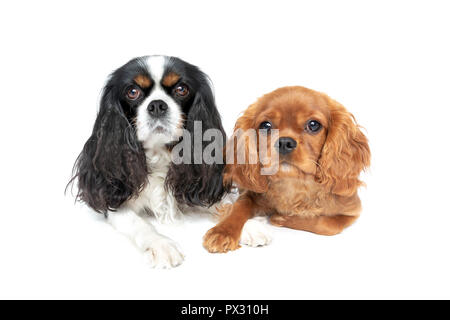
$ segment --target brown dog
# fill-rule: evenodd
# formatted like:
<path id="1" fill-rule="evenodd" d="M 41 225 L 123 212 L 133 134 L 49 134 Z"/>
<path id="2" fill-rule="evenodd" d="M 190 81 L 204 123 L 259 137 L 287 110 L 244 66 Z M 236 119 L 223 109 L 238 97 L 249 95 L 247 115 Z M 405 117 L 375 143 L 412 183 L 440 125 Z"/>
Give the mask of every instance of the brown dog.
<path id="1" fill-rule="evenodd" d="M 284 87 L 265 95 L 247 109 L 242 117 L 236 122 L 235 131 L 254 129 L 267 135 L 263 142 L 260 135 L 253 140 L 242 136 L 244 146 L 249 157 L 260 149 L 262 143 L 267 143 L 267 150 L 278 153 L 277 160 L 272 159 L 265 164 L 259 159 L 256 163 L 227 164 L 224 175 L 225 183 L 236 183 L 240 189 L 240 197 L 223 215 L 221 221 L 204 235 L 204 247 L 211 252 L 225 252 L 239 248 L 239 241 L 242 229 L 247 220 L 259 214 L 270 215 L 270 222 L 275 225 L 312 232 L 323 235 L 335 235 L 353 223 L 359 215 L 362 206 L 356 190 L 363 184 L 359 179 L 359 173 L 370 165 L 370 152 L 367 140 L 355 122 L 354 117 L 343 106 L 326 95 L 303 87 Z M 273 174 L 261 174 L 261 170 L 276 165 L 278 170 Z M 277 130 L 278 135 L 275 141 L 269 133 Z"/>

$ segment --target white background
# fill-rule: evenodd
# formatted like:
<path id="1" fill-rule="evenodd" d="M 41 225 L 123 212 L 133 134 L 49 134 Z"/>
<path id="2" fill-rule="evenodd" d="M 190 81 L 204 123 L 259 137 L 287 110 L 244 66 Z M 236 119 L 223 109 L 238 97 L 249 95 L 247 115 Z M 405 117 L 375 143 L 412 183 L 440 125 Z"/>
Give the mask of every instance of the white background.
<path id="1" fill-rule="evenodd" d="M 394 298 L 450 298 L 450 236 L 448 131 L 450 75 L 449 9 L 447 1 L 309 1 L 254 1 L 116 1 L 28 1 L 3 1 L 0 7 L 1 169 L 0 252 L 0 298 L 201 298 L 205 299 Z M 202 236 L 214 223 L 201 218 L 164 230 L 183 247 L 186 257 L 184 264 L 173 270 L 150 270 L 131 243 L 112 229 L 102 218 L 63 194 L 75 159 L 90 134 L 98 106 L 99 94 L 107 75 L 133 57 L 150 54 L 175 55 L 201 67 L 213 80 L 219 109 L 228 134 L 241 111 L 262 94 L 284 85 L 301 85 L 325 92 L 346 106 L 367 131 L 373 156 L 371 169 L 363 176 L 369 187 L 361 190 L 364 210 L 358 222 L 338 236 L 326 237 L 299 231 L 273 228 L 274 240 L 270 246 L 256 249 L 246 248 L 223 255 L 211 255 L 202 248 Z"/>

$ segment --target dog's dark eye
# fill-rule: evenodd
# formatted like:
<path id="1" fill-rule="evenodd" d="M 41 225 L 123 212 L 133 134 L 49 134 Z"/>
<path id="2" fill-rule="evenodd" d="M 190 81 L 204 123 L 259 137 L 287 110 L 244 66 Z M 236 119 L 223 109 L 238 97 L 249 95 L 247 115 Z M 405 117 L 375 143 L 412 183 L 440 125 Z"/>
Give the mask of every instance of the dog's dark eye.
<path id="1" fill-rule="evenodd" d="M 126 92 L 126 94 L 127 98 L 131 100 L 135 100 L 139 98 L 141 95 L 141 91 L 137 88 L 133 86 L 129 88 L 128 88 Z"/>
<path id="2" fill-rule="evenodd" d="M 259 125 L 259 129 L 264 130 L 270 131 L 268 130 L 272 129 L 272 125 L 269 121 L 265 121 L 263 122 Z"/>
<path id="3" fill-rule="evenodd" d="M 182 97 L 186 96 L 189 92 L 189 88 L 185 85 L 183 84 L 175 87 L 175 94 L 176 94 L 181 97 Z"/>
<path id="4" fill-rule="evenodd" d="M 319 131 L 322 127 L 322 126 L 319 121 L 313 120 L 309 120 L 307 123 L 306 127 L 307 131 L 312 132 L 310 133 L 315 133 Z"/>

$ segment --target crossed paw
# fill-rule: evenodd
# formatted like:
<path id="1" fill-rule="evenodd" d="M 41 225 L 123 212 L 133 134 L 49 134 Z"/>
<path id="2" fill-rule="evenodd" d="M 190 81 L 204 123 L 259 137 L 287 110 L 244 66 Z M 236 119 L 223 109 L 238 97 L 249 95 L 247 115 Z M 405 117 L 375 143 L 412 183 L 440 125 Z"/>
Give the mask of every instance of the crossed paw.
<path id="1" fill-rule="evenodd" d="M 233 228 L 229 228 L 220 224 L 208 231 L 205 235 L 203 245 L 210 253 L 225 253 L 240 248 L 240 244 L 255 247 L 268 245 L 271 241 L 271 237 L 268 226 L 257 219 L 251 219 L 245 224 L 241 233 L 235 232 Z"/>

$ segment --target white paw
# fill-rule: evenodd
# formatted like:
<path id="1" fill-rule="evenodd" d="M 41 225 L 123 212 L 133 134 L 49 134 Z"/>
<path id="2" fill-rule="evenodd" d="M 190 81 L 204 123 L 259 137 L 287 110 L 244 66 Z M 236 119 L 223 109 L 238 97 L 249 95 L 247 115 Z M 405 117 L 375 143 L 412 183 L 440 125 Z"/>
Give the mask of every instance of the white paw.
<path id="1" fill-rule="evenodd" d="M 184 256 L 181 252 L 176 243 L 171 240 L 167 238 L 160 238 L 152 241 L 148 243 L 145 247 L 145 255 L 150 266 L 154 268 L 170 269 L 179 265 L 183 262 Z"/>
<path id="2" fill-rule="evenodd" d="M 259 218 L 254 218 L 247 221 L 243 228 L 240 241 L 241 244 L 253 247 L 264 246 L 270 244 L 272 240 L 271 233 L 268 226 L 267 222 L 265 218 L 257 217 Z"/>

